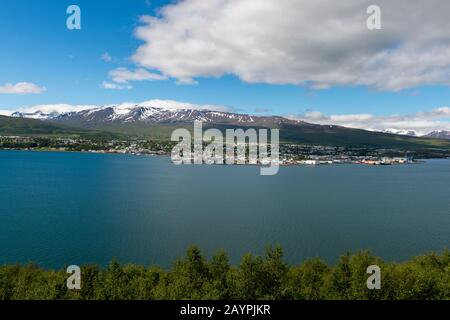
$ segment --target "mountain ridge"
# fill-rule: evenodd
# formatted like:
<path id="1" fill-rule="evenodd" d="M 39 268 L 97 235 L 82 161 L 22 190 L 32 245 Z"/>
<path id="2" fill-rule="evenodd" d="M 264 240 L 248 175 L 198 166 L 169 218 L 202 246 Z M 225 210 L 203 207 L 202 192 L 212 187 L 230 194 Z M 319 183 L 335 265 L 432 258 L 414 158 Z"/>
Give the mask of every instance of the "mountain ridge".
<path id="1" fill-rule="evenodd" d="M 140 105 L 128 106 L 124 107 L 121 105 L 112 105 L 87 109 L 79 111 L 59 112 L 44 112 L 40 110 L 32 112 L 15 112 L 10 116 L 18 118 L 29 118 L 43 120 L 49 120 L 59 122 L 78 123 L 84 123 L 85 125 L 110 123 L 121 124 L 137 122 L 150 123 L 190 123 L 197 120 L 208 123 L 235 124 L 246 125 L 246 124 L 271 126 L 279 124 L 282 122 L 289 123 L 302 123 L 302 121 L 292 120 L 279 116 L 255 116 L 253 115 L 205 109 L 194 109 L 184 108 L 174 109 L 159 107 Z"/>
<path id="2" fill-rule="evenodd" d="M 16 112 L 11 115 L 15 119 L 31 117 L 43 122 L 83 129 L 84 130 L 91 129 L 99 131 L 151 139 L 169 140 L 174 129 L 182 127 L 192 130 L 192 123 L 197 120 L 202 121 L 205 129 L 210 128 L 217 128 L 223 131 L 229 128 L 250 127 L 255 128 L 280 129 L 280 142 L 332 146 L 358 146 L 372 148 L 395 148 L 407 150 L 450 148 L 450 141 L 446 140 L 395 134 L 391 132 L 378 132 L 332 125 L 323 125 L 285 118 L 280 116 L 258 116 L 218 110 L 211 110 L 199 108 L 191 109 L 187 108 L 183 105 L 178 105 L 174 108 L 168 107 L 156 107 L 155 105 L 123 104 L 119 105 L 98 106 L 77 111 L 57 112 L 53 110 L 34 110 L 30 112 Z"/>
<path id="3" fill-rule="evenodd" d="M 440 139 L 450 139 L 450 131 L 444 130 L 435 130 L 437 131 L 433 131 L 425 135 L 424 137 Z"/>
<path id="4" fill-rule="evenodd" d="M 95 127 L 101 125 L 110 125 L 130 124 L 139 122 L 150 124 L 190 123 L 196 120 L 202 121 L 206 123 L 213 123 L 244 126 L 248 125 L 270 127 L 276 127 L 282 124 L 303 124 L 310 123 L 286 117 L 273 115 L 264 116 L 233 112 L 227 110 L 223 107 L 211 105 L 196 105 L 168 100 L 149 100 L 149 101 L 137 104 L 128 103 L 100 106 L 93 105 L 77 106 L 72 106 L 73 110 L 68 110 L 59 112 L 50 105 L 45 105 L 41 107 L 45 110 L 36 109 L 28 112 L 20 111 L 14 112 L 9 116 L 61 122 L 71 125 L 85 127 Z M 420 135 L 416 132 L 412 130 L 388 128 L 381 130 L 366 128 L 351 128 L 397 135 L 417 137 L 441 138 L 436 134 L 440 131 L 434 131 L 424 135 Z M 69 109 L 71 105 L 54 105 L 63 109 Z M 320 124 L 323 126 L 342 127 L 338 125 Z M 447 138 L 441 134 L 442 138 Z"/>

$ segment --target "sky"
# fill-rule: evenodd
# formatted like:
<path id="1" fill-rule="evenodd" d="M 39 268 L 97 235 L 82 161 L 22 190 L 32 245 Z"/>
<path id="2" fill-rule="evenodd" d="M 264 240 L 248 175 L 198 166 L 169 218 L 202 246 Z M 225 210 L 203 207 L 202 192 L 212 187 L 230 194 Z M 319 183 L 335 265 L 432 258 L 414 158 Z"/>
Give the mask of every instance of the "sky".
<path id="1" fill-rule="evenodd" d="M 153 99 L 171 100 L 200 105 L 218 105 L 234 112 L 268 115 L 281 115 L 310 122 L 342 125 L 379 130 L 390 128 L 401 130 L 415 130 L 421 133 L 441 129 L 450 129 L 450 21 L 447 16 L 450 4 L 447 0 L 413 1 L 302 0 L 191 0 L 177 1 L 155 0 L 1 0 L 0 8 L 0 110 L 25 110 L 37 105 L 102 105 L 145 101 Z M 381 30 L 369 30 L 366 24 L 368 18 L 367 7 L 375 2 L 381 9 Z M 69 30 L 66 24 L 68 7 L 74 4 L 81 9 L 81 30 Z"/>

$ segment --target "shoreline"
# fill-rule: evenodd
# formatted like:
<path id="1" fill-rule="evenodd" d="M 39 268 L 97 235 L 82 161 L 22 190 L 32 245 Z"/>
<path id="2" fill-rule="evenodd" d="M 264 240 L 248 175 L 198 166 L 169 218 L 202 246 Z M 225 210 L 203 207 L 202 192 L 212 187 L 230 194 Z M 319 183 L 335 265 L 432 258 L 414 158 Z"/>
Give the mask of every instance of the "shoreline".
<path id="1" fill-rule="evenodd" d="M 317 162 L 316 163 L 308 162 L 311 160 L 299 160 L 294 162 L 290 161 L 279 163 L 279 167 L 289 167 L 298 166 L 313 167 L 320 166 L 343 165 L 354 165 L 377 166 L 389 166 L 421 164 L 425 163 L 428 160 L 450 160 L 448 157 L 436 157 L 434 158 L 424 158 L 401 162 L 384 163 L 380 161 L 372 161 L 374 160 L 366 161 L 355 160 L 343 161 L 329 161 L 312 160 Z M 120 155 L 156 157 L 170 157 L 170 153 L 145 153 L 123 152 L 117 152 L 89 150 L 88 151 L 84 150 L 80 151 L 76 150 L 46 149 L 33 149 L 11 148 L 0 148 L 0 151 L 44 152 L 53 153 L 68 153 L 91 154 Z M 247 163 L 243 164 L 236 163 L 232 165 L 247 166 L 256 166 L 261 167 L 268 166 L 260 163 L 256 164 Z M 229 164 L 220 164 L 215 163 L 211 165 L 231 165 Z"/>

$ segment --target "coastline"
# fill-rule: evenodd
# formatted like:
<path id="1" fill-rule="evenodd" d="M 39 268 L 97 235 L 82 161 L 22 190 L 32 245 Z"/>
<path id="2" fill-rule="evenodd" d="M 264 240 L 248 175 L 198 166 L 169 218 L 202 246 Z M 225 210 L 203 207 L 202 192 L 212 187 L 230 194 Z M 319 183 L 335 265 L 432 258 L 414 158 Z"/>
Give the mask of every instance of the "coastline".
<path id="1" fill-rule="evenodd" d="M 287 167 L 292 166 L 307 166 L 305 167 L 318 166 L 343 165 L 343 164 L 352 165 L 379 166 L 403 165 L 408 164 L 421 164 L 426 162 L 426 160 L 441 159 L 445 159 L 450 160 L 450 158 L 428 158 L 387 162 L 370 160 L 350 161 L 330 161 L 310 160 L 288 161 L 278 163 L 279 166 Z M 170 153 L 149 153 L 125 152 L 117 151 L 117 152 L 101 150 L 62 150 L 58 148 L 0 148 L 0 151 L 46 152 L 51 153 L 69 153 L 92 154 L 119 155 L 141 156 L 154 157 L 170 157 Z M 232 165 L 247 166 L 267 166 L 264 164 L 259 163 L 255 164 L 247 163 L 243 164 L 236 163 Z M 221 164 L 215 163 L 211 165 L 231 165 L 225 163 Z"/>

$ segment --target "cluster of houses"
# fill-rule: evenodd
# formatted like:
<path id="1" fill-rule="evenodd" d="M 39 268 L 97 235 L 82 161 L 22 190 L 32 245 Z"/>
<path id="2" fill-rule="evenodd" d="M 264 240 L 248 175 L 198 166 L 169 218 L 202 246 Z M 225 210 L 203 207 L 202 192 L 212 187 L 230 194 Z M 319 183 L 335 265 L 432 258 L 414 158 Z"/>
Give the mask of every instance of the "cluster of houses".
<path id="1" fill-rule="evenodd" d="M 281 165 L 319 165 L 342 164 L 354 164 L 377 165 L 387 165 L 402 164 L 413 163 L 413 159 L 406 157 L 384 157 L 380 158 L 366 157 L 359 157 L 337 158 L 318 158 L 312 157 L 308 159 L 296 160 L 292 158 L 281 158 Z"/>

